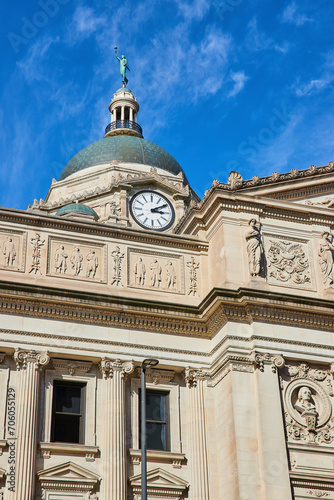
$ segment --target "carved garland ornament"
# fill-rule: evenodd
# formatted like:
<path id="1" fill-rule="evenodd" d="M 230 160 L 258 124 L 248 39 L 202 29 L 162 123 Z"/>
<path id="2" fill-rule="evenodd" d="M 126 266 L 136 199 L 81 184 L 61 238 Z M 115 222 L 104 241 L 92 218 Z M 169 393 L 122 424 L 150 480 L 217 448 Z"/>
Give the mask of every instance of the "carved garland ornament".
<path id="1" fill-rule="evenodd" d="M 294 243 L 287 241 L 278 241 L 270 240 L 270 247 L 267 253 L 268 271 L 269 269 L 268 276 L 273 278 L 280 282 L 292 282 L 298 285 L 311 282 L 309 263 L 302 246 L 300 243 Z"/>

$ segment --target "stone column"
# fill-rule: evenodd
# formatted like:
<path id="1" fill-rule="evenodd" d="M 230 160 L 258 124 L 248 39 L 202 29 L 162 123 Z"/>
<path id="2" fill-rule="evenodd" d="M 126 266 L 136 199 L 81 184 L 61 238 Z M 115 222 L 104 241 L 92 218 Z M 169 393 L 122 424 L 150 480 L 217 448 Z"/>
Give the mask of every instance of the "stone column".
<path id="1" fill-rule="evenodd" d="M 104 413 L 105 417 L 105 436 L 103 450 L 101 448 L 101 457 L 103 460 L 103 468 L 101 500 L 126 500 L 127 496 L 126 489 L 127 482 L 126 471 L 126 434 L 125 430 L 126 424 L 125 399 L 125 376 L 133 371 L 134 367 L 133 362 L 124 362 L 103 358 L 100 363 L 100 367 L 105 383 L 104 393 L 105 399 Z"/>
<path id="2" fill-rule="evenodd" d="M 123 122 L 125 114 L 125 109 L 123 105 L 121 108 L 121 119 Z"/>
<path id="3" fill-rule="evenodd" d="M 133 110 L 130 106 L 130 112 L 129 117 L 130 121 L 133 121 Z"/>
<path id="4" fill-rule="evenodd" d="M 206 420 L 205 393 L 205 389 L 204 385 L 206 376 L 201 370 L 195 370 L 187 367 L 185 374 L 185 378 L 188 389 L 187 403 L 188 407 L 189 441 L 190 449 L 189 456 L 190 478 L 190 489 L 189 491 L 191 500 L 209 500 L 209 485 L 208 468 L 207 445 Z"/>
<path id="5" fill-rule="evenodd" d="M 50 359 L 47 353 L 38 353 L 32 350 L 26 351 L 19 349 L 15 349 L 14 358 L 19 373 L 18 375 L 19 381 L 17 399 L 17 420 L 16 463 L 15 494 L 10 497 L 16 500 L 33 500 L 35 497 L 35 462 L 37 451 L 36 447 L 37 435 L 38 397 L 39 393 L 39 376 L 43 366 L 47 365 Z"/>

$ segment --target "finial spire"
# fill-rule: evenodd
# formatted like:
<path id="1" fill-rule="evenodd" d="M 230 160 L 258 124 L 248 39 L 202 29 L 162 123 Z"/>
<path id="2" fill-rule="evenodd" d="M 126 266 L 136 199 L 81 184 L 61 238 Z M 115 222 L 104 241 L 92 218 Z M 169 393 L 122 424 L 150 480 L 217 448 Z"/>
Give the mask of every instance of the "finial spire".
<path id="1" fill-rule="evenodd" d="M 129 67 L 127 65 L 127 60 L 125 56 L 126 55 L 122 55 L 122 58 L 120 59 L 117 54 L 117 46 L 115 46 L 115 55 L 117 59 L 120 63 L 120 72 L 123 80 L 122 85 L 124 88 L 128 82 L 128 80 L 126 76 L 126 70 L 130 71 Z"/>

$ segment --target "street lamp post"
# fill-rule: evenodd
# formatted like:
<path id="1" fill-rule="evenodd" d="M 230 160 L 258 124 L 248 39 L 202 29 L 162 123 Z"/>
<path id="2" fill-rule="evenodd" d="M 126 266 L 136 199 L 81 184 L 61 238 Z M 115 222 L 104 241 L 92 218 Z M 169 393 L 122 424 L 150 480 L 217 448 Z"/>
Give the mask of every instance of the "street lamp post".
<path id="1" fill-rule="evenodd" d="M 147 447 L 146 426 L 146 369 L 156 366 L 160 362 L 156 359 L 149 358 L 143 360 L 141 367 L 141 500 L 147 500 L 147 460 L 146 451 Z"/>

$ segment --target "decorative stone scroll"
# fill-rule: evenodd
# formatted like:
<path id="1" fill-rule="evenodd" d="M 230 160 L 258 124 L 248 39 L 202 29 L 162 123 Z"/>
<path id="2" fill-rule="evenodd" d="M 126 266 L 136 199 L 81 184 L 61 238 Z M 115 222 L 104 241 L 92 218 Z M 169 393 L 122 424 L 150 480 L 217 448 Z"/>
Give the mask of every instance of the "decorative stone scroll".
<path id="1" fill-rule="evenodd" d="M 313 267 L 310 263 L 313 261 L 310 243 L 306 240 L 291 238 L 287 240 L 273 238 L 272 235 L 266 235 L 265 242 L 265 248 L 267 267 L 267 278 L 269 283 L 284 286 L 308 289 L 314 289 L 314 274 Z"/>
<path id="2" fill-rule="evenodd" d="M 285 422 L 287 433 L 287 439 L 291 442 L 297 442 L 314 443 L 324 445 L 333 445 L 334 441 L 334 421 L 332 409 L 333 399 L 332 378 L 333 380 L 332 366 L 310 365 L 306 363 L 301 363 L 291 362 L 280 370 L 281 388 L 283 395 L 283 401 L 285 416 Z"/>
<path id="3" fill-rule="evenodd" d="M 34 237 L 30 239 L 30 242 L 33 247 L 32 258 L 30 273 L 39 274 L 41 274 L 40 268 L 41 264 L 41 249 L 44 245 L 46 240 L 42 240 L 40 234 L 36 232 L 35 237 Z"/>
<path id="4" fill-rule="evenodd" d="M 0 269 L 11 271 L 17 271 L 24 272 L 25 268 L 27 237 L 25 232 L 12 230 L 8 231 L 4 230 L 0 230 Z"/>
<path id="5" fill-rule="evenodd" d="M 194 257 L 192 256 L 188 262 L 187 261 L 187 266 L 189 270 L 189 290 L 188 295 L 192 295 L 194 296 L 198 295 L 198 279 L 197 272 L 199 268 L 199 263 L 196 262 Z"/>
<path id="6" fill-rule="evenodd" d="M 107 249 L 106 245 L 94 242 L 90 243 L 86 241 L 84 243 L 76 240 L 68 239 L 61 240 L 53 237 L 49 237 L 48 246 L 48 252 L 47 275 L 65 278 L 78 279 L 86 281 L 90 281 L 103 283 L 107 283 Z"/>
<path id="7" fill-rule="evenodd" d="M 111 254 L 113 258 L 113 277 L 111 283 L 113 285 L 118 286 L 122 284 L 121 282 L 122 276 L 122 261 L 124 257 L 124 253 L 121 253 L 119 245 L 118 247 L 117 245 L 115 250 L 111 252 Z"/>
<path id="8" fill-rule="evenodd" d="M 144 288 L 157 291 L 161 291 L 181 294 L 185 294 L 184 275 L 184 263 L 183 256 L 172 254 L 131 249 L 128 249 L 128 287 Z"/>

